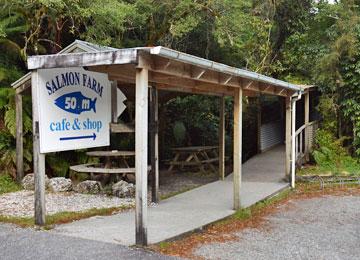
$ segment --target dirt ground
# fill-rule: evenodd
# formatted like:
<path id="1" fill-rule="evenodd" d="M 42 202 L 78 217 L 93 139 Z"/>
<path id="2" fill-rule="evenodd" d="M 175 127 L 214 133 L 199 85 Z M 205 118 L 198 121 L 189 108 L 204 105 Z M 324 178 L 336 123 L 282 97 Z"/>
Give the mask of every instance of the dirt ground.
<path id="1" fill-rule="evenodd" d="M 178 170 L 170 172 L 166 170 L 161 170 L 159 178 L 159 193 L 162 198 L 177 194 L 197 187 L 218 180 L 218 174 L 210 171 L 206 173 L 186 171 L 178 171 Z"/>

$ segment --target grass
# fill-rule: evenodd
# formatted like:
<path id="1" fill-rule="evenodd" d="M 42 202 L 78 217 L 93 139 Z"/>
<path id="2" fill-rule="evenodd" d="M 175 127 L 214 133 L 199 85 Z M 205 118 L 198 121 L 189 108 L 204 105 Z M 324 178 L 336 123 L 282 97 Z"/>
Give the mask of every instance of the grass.
<path id="1" fill-rule="evenodd" d="M 94 216 L 104 216 L 111 215 L 115 213 L 123 211 L 132 208 L 128 206 L 121 206 L 123 207 L 101 208 L 99 209 L 95 208 L 84 211 L 78 212 L 60 212 L 52 215 L 46 216 L 46 224 L 43 228 L 46 230 L 51 229 L 53 225 L 58 224 L 63 224 L 82 219 L 87 218 Z M 15 224 L 22 227 L 31 227 L 35 225 L 33 217 L 20 217 L 4 216 L 0 215 L 0 222 L 9 223 Z"/>
<path id="2" fill-rule="evenodd" d="M 0 176 L 0 195 L 5 193 L 18 191 L 21 190 L 21 186 L 16 183 L 9 175 L 3 174 L 1 175 Z"/>

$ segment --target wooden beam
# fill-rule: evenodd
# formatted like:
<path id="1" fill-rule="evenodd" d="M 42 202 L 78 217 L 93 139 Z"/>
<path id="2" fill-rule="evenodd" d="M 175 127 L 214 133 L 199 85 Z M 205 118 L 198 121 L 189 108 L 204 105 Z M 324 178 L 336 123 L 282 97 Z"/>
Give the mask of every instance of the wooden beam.
<path id="1" fill-rule="evenodd" d="M 305 129 L 305 160 L 308 161 L 310 160 L 310 156 L 309 137 L 309 129 L 308 125 L 310 120 L 310 93 L 308 90 L 305 94 L 304 92 L 304 99 L 305 97 L 304 104 L 305 108 L 304 109 L 304 117 L 305 115 L 304 122 L 306 126 Z"/>
<path id="2" fill-rule="evenodd" d="M 31 88 L 31 80 L 30 80 L 26 82 L 17 88 L 16 88 L 15 92 L 17 93 L 15 94 L 19 94 L 22 93 L 30 88 Z"/>
<path id="3" fill-rule="evenodd" d="M 219 74 L 219 82 L 221 85 L 225 85 L 229 84 L 234 77 L 234 76 L 227 74 Z"/>
<path id="4" fill-rule="evenodd" d="M 195 79 L 199 79 L 203 76 L 206 71 L 207 70 L 200 67 L 192 66 L 191 69 L 191 77 Z"/>
<path id="5" fill-rule="evenodd" d="M 16 116 L 16 173 L 17 183 L 21 183 L 22 179 L 24 176 L 24 165 L 23 160 L 24 158 L 23 153 L 24 155 L 23 144 L 23 108 L 22 95 L 17 93 L 15 94 Z"/>
<path id="6" fill-rule="evenodd" d="M 225 85 L 235 87 L 239 87 L 238 83 L 232 80 L 233 75 L 205 69 L 200 67 L 182 63 L 181 62 L 173 61 L 165 70 L 163 65 L 158 65 L 165 62 L 160 62 L 163 58 L 157 57 L 155 61 L 156 66 L 150 67 L 151 71 L 173 76 L 181 78 L 190 79 L 207 83 L 218 85 Z"/>
<path id="7" fill-rule="evenodd" d="M 45 225 L 45 211 L 46 213 L 45 204 L 45 154 L 40 153 L 39 119 L 38 102 L 38 88 L 39 90 L 38 81 L 38 74 L 36 70 L 32 74 L 32 107 L 33 129 L 33 162 L 35 185 L 35 193 L 34 191 L 35 200 L 34 204 L 35 210 L 34 209 L 35 217 L 35 225 Z"/>
<path id="8" fill-rule="evenodd" d="M 112 123 L 115 124 L 117 123 L 117 117 L 118 113 L 117 108 L 117 81 L 112 81 L 111 84 L 111 111 L 112 117 L 111 115 L 112 121 Z"/>
<path id="9" fill-rule="evenodd" d="M 197 91 L 197 90 L 201 92 L 201 94 L 214 95 L 233 95 L 233 88 L 214 84 L 196 81 L 191 79 L 175 77 L 164 79 L 162 74 L 155 73 L 151 73 L 150 82 L 158 84 L 163 84 L 170 88 L 173 86 L 175 87 L 177 91 L 185 92 L 189 92 L 193 93 Z"/>
<path id="10" fill-rule="evenodd" d="M 220 106 L 219 113 L 220 111 L 219 119 L 220 117 L 219 126 L 219 176 L 220 180 L 224 180 L 225 176 L 225 98 L 223 95 L 220 99 Z"/>
<path id="11" fill-rule="evenodd" d="M 80 67 L 89 66 L 94 66 L 116 64 L 137 64 L 138 60 L 137 49 L 120 49 L 122 50 L 106 51 L 102 52 L 86 53 L 72 53 L 62 54 L 48 55 L 30 56 L 27 61 L 29 70 L 48 68 Z"/>
<path id="12" fill-rule="evenodd" d="M 241 202 L 240 193 L 241 189 L 242 167 L 242 88 L 237 88 L 235 92 L 234 101 L 234 145 L 233 158 L 234 162 L 233 171 L 233 182 L 234 202 L 233 200 L 234 206 L 234 210 L 237 210 L 241 208 Z"/>
<path id="13" fill-rule="evenodd" d="M 151 94 L 150 97 L 150 144 L 151 154 L 150 152 L 151 161 L 152 191 L 152 202 L 157 203 L 159 202 L 159 161 L 158 138 L 158 89 L 153 85 L 150 89 Z"/>
<path id="14" fill-rule="evenodd" d="M 136 218 L 136 244 L 143 246 L 147 245 L 147 182 L 148 138 L 148 70 L 143 68 L 136 68 L 136 78 L 135 123 L 135 147 L 136 189 L 136 194 L 135 198 L 136 204 L 135 212 Z"/>
<path id="15" fill-rule="evenodd" d="M 290 179 L 291 159 L 291 97 L 287 97 L 286 99 L 285 97 L 285 178 Z"/>
<path id="16" fill-rule="evenodd" d="M 180 78 L 159 73 L 153 72 L 149 72 L 149 80 L 150 84 L 156 84 L 157 88 L 163 90 L 170 91 L 174 91 L 187 93 L 207 95 L 218 96 L 233 96 L 235 88 L 234 87 L 224 86 L 207 83 L 199 82 L 189 79 Z M 112 74 L 108 76 L 112 80 L 116 80 L 124 83 L 135 84 L 134 77 L 121 74 Z M 243 95 L 253 97 L 258 95 L 255 91 L 243 90 Z"/>
<path id="17" fill-rule="evenodd" d="M 118 123 L 111 123 L 110 126 L 110 132 L 113 133 L 134 133 L 135 131 L 135 130 L 134 126 L 130 124 Z"/>

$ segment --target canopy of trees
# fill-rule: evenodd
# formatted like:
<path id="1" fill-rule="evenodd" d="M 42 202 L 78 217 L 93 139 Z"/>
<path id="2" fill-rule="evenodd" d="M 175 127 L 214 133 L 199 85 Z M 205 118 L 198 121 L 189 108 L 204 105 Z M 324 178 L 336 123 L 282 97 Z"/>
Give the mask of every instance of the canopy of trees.
<path id="1" fill-rule="evenodd" d="M 12 165 L 15 156 L 14 147 L 15 118 L 13 98 L 10 84 L 26 72 L 26 57 L 35 54 L 56 53 L 75 39 L 81 39 L 104 45 L 116 47 L 154 46 L 161 45 L 234 66 L 248 69 L 295 83 L 308 84 L 317 84 L 323 96 L 320 108 L 324 110 L 324 126 L 335 138 L 348 137 L 347 142 L 353 155 L 360 157 L 360 0 L 337 0 L 329 2 L 324 0 L 145 0 L 0 0 L 0 129 L 0 152 L 2 165 Z M 26 135 L 31 132 L 31 122 L 27 117 L 25 124 Z M 170 108 L 187 105 L 183 101 L 172 102 Z M 210 100 L 196 105 L 209 106 Z M 31 161 L 31 152 L 26 158 Z M 187 102 L 194 103 L 191 97 Z M 29 115 L 31 111 L 24 111 Z"/>

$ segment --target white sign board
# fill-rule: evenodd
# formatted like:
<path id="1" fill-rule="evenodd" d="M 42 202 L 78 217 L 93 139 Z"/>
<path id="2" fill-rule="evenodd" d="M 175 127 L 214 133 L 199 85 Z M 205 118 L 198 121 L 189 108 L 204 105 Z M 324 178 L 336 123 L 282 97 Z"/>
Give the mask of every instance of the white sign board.
<path id="1" fill-rule="evenodd" d="M 60 69 L 44 69 L 38 70 L 38 84 L 37 88 L 38 92 L 39 122 L 40 152 L 43 153 L 89 148 L 93 147 L 106 146 L 110 144 L 109 124 L 111 120 L 111 87 L 107 74 L 87 71 L 82 68 L 62 68 Z"/>

